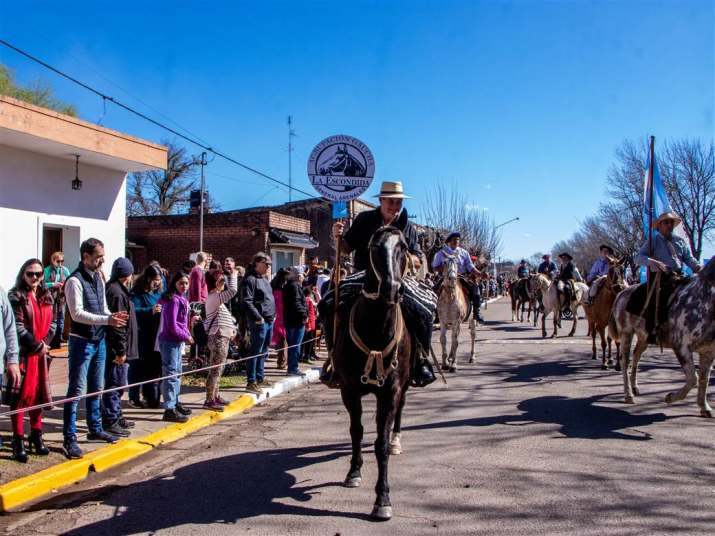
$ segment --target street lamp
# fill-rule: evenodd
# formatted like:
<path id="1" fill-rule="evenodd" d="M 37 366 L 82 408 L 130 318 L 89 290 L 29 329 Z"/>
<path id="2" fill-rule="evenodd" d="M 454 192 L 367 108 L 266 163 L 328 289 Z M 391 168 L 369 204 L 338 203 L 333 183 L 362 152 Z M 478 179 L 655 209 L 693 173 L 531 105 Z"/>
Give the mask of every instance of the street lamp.
<path id="1" fill-rule="evenodd" d="M 517 221 L 521 220 L 520 219 L 519 217 L 515 217 L 511 219 L 500 224 L 495 226 L 494 229 L 495 230 L 508 224 Z M 494 266 L 494 270 L 493 271 L 495 280 L 497 277 L 497 265 L 495 262 Z"/>

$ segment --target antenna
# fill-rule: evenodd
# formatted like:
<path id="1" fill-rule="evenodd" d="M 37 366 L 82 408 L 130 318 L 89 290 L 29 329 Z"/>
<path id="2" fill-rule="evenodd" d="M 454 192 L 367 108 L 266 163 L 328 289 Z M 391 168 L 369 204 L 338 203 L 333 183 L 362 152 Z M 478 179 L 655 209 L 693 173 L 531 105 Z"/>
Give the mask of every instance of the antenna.
<path id="1" fill-rule="evenodd" d="M 288 115 L 287 121 L 288 129 L 288 186 L 289 184 L 288 192 L 289 202 L 293 201 L 292 200 L 292 157 L 293 147 L 292 142 L 292 138 L 296 136 L 295 132 L 292 127 L 293 122 L 292 120 L 292 116 Z"/>

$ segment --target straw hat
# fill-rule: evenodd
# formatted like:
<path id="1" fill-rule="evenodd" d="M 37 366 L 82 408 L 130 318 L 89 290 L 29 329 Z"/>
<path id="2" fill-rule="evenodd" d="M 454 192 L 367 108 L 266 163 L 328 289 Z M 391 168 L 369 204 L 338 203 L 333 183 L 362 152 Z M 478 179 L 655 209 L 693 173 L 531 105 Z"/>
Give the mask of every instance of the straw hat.
<path id="1" fill-rule="evenodd" d="M 392 182 L 390 181 L 383 181 L 381 185 L 380 193 L 373 197 L 384 198 L 389 198 L 410 199 L 411 197 L 404 194 L 402 183 L 399 181 Z"/>
<path id="2" fill-rule="evenodd" d="M 653 223 L 653 228 L 657 228 L 658 225 L 664 221 L 668 220 L 672 220 L 675 222 L 674 225 L 676 227 L 682 223 L 682 219 L 674 212 L 668 211 L 660 215 Z"/>

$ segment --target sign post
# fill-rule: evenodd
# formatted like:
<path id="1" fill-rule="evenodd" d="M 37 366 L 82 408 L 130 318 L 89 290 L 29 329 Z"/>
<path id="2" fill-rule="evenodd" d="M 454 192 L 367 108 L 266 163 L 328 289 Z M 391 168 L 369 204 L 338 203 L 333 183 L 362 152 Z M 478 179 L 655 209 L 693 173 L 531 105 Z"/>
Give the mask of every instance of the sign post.
<path id="1" fill-rule="evenodd" d="M 332 216 L 334 220 L 342 222 L 350 217 L 348 205 L 366 191 L 372 182 L 375 172 L 375 162 L 371 150 L 361 141 L 348 135 L 336 135 L 326 138 L 316 145 L 309 157 L 307 168 L 309 179 L 314 188 L 324 197 L 332 202 Z M 340 260 L 341 238 L 339 235 L 336 239 L 336 248 L 333 277 L 334 293 L 333 349 L 335 344 L 337 331 L 340 277 Z M 330 355 L 331 375 L 333 359 L 331 350 Z"/>

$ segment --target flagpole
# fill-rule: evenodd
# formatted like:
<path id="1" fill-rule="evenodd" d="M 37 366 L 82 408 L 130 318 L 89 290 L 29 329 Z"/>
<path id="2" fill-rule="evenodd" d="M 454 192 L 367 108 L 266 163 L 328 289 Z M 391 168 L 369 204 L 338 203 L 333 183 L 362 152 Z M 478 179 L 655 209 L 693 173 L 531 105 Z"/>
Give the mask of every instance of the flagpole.
<path id="1" fill-rule="evenodd" d="M 648 185 L 648 249 L 648 257 L 652 259 L 653 253 L 653 239 L 652 232 L 654 212 L 654 143 L 655 137 L 650 135 L 649 150 L 649 154 Z M 647 276 L 648 288 L 651 280 L 649 267 L 647 267 Z"/>

